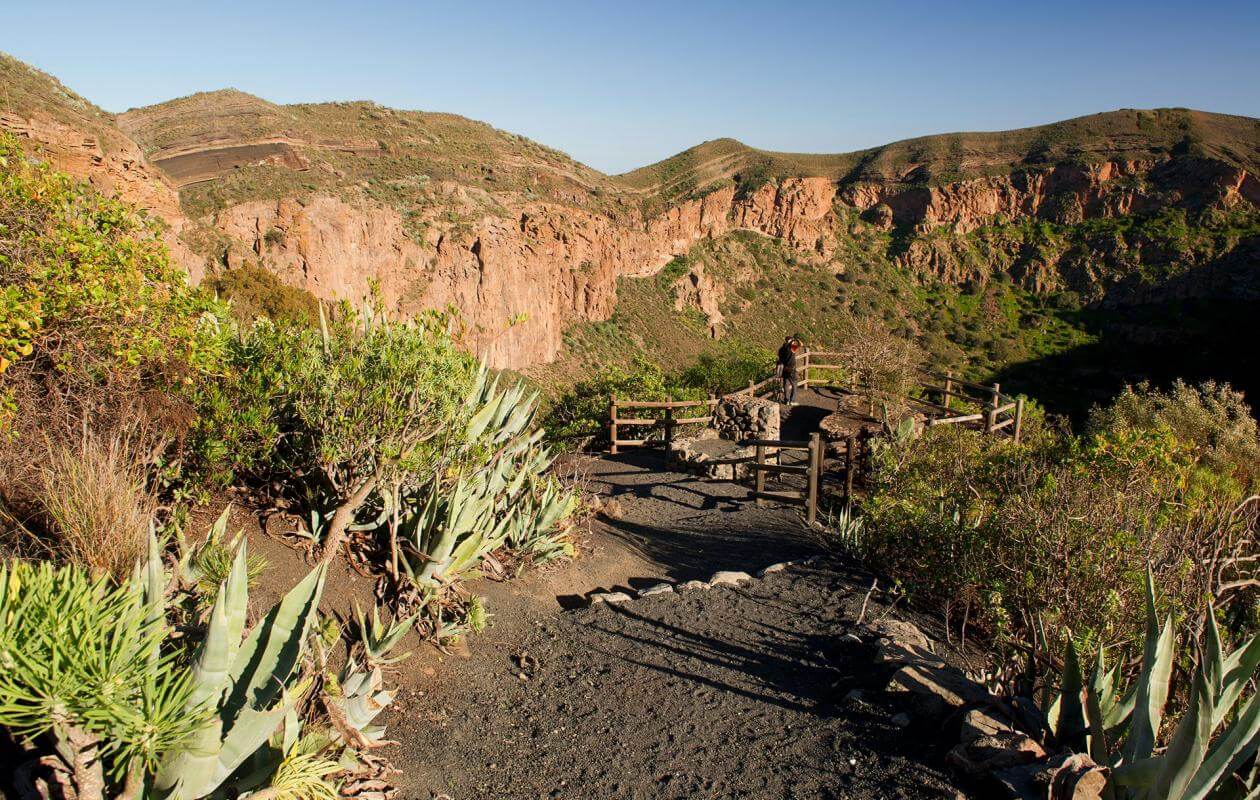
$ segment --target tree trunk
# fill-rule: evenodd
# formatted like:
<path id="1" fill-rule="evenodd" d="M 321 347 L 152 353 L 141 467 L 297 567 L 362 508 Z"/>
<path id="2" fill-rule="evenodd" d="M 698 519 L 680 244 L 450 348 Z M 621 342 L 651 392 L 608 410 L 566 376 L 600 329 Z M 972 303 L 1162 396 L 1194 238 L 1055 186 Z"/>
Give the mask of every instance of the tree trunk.
<path id="1" fill-rule="evenodd" d="M 122 793 L 118 795 L 117 800 L 139 800 L 142 795 L 145 783 L 142 770 L 137 766 L 131 769 L 128 773 L 125 785 Z"/>
<path id="2" fill-rule="evenodd" d="M 102 761 L 100 757 L 99 740 L 93 735 L 72 726 L 65 726 L 65 736 L 73 754 L 73 759 L 70 765 L 76 788 L 78 800 L 104 800 L 105 784 Z"/>
<path id="3" fill-rule="evenodd" d="M 336 556 L 345 538 L 346 530 L 353 521 L 356 513 L 375 487 L 380 473 L 374 473 L 361 484 L 335 511 L 328 526 L 324 541 L 321 563 L 330 563 Z"/>

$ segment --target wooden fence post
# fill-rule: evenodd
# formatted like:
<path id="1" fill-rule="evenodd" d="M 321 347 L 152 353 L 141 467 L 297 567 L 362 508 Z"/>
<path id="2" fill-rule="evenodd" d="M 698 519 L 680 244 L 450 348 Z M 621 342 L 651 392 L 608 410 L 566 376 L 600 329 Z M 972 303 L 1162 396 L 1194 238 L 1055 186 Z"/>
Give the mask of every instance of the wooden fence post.
<path id="1" fill-rule="evenodd" d="M 992 407 L 995 409 L 1001 405 L 1000 400 L 1001 396 L 1000 391 L 1000 383 L 996 383 L 991 386 L 992 398 Z"/>
<path id="2" fill-rule="evenodd" d="M 1020 444 L 1022 432 L 1022 422 L 1025 400 L 1021 395 L 1016 401 L 1013 429 L 1013 439 L 1016 444 Z"/>
<path id="3" fill-rule="evenodd" d="M 947 411 L 950 409 L 953 385 L 952 377 L 952 370 L 947 370 L 944 387 L 945 392 L 942 404 Z"/>
<path id="4" fill-rule="evenodd" d="M 614 394 L 610 399 L 610 409 L 609 413 L 610 417 L 610 454 L 615 455 L 619 452 L 617 446 L 618 438 L 618 428 L 617 424 L 618 410 L 617 398 Z"/>
<path id="5" fill-rule="evenodd" d="M 819 432 L 812 432 L 809 438 L 809 467 L 807 475 L 807 525 L 813 525 L 817 517 L 819 483 L 822 463 L 822 446 Z"/>
<path id="6" fill-rule="evenodd" d="M 984 433 L 989 434 L 993 433 L 997 415 L 995 409 L 989 408 L 984 413 Z"/>
<path id="7" fill-rule="evenodd" d="M 808 389 L 809 384 L 810 356 L 809 351 L 805 351 L 802 356 L 802 382 L 800 388 L 803 389 Z"/>
<path id="8" fill-rule="evenodd" d="M 666 396 L 666 402 L 664 426 L 664 463 L 667 471 L 671 463 L 673 432 L 674 430 L 672 396 Z"/>
<path id="9" fill-rule="evenodd" d="M 854 481 L 857 464 L 857 438 L 855 434 L 850 434 L 846 443 L 846 467 L 845 490 L 845 502 L 851 504 L 852 502 Z"/>
<path id="10" fill-rule="evenodd" d="M 765 491 L 765 473 L 760 467 L 766 463 L 765 460 L 766 449 L 764 445 L 757 444 L 755 450 L 754 486 L 757 496 L 755 502 L 758 507 L 763 507 L 766 503 L 760 495 Z"/>

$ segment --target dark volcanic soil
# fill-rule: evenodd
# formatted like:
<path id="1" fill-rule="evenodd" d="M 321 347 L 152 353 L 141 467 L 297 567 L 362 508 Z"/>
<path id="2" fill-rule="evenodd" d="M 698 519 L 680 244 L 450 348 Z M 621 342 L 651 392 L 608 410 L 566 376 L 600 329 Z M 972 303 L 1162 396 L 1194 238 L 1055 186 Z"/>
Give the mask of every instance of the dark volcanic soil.
<path id="1" fill-rule="evenodd" d="M 462 679 L 404 699 L 409 713 L 395 716 L 390 734 L 402 743 L 393 760 L 408 769 L 400 781 L 408 798 L 446 794 L 455 800 L 478 798 L 923 798 L 954 797 L 956 792 L 924 744 L 933 738 L 897 729 L 890 721 L 894 710 L 853 698 L 848 692 L 856 688 L 875 698 L 886 676 L 871 667 L 871 655 L 863 645 L 842 641 L 843 619 L 853 619 L 864 592 L 859 584 L 833 564 L 814 568 L 794 567 L 740 589 L 718 588 L 651 597 L 616 606 L 599 605 L 542 619 L 511 648 L 466 664 Z"/>

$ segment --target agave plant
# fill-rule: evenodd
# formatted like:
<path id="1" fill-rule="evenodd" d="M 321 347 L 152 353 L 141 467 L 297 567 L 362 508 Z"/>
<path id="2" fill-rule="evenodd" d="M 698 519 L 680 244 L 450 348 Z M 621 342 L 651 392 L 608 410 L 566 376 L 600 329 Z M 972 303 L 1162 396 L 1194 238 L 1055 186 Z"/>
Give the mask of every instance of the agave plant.
<path id="1" fill-rule="evenodd" d="M 1060 695 L 1049 715 L 1059 742 L 1089 754 L 1094 761 L 1109 768 L 1109 788 L 1114 798 L 1150 798 L 1156 800 L 1219 800 L 1260 796 L 1254 763 L 1260 744 L 1260 702 L 1253 690 L 1244 702 L 1242 696 L 1260 667 L 1260 637 L 1253 637 L 1229 654 L 1224 653 L 1215 618 L 1209 608 L 1199 661 L 1194 672 L 1188 703 L 1166 748 L 1157 752 L 1156 745 L 1167 702 L 1174 661 L 1174 641 L 1171 617 L 1160 626 L 1152 576 L 1147 572 L 1147 626 L 1142 667 L 1128 693 L 1121 693 L 1119 667 L 1107 668 L 1101 645 L 1088 681 L 1084 681 L 1075 644 L 1067 645 Z"/>
<path id="2" fill-rule="evenodd" d="M 385 726 L 374 721 L 393 701 L 396 691 L 385 689 L 381 668 L 372 666 L 363 667 L 351 658 L 336 679 L 326 678 L 323 702 L 334 724 L 334 739 L 356 750 L 367 750 L 389 744 L 384 738 Z"/>
<path id="3" fill-rule="evenodd" d="M 488 492 L 488 483 L 478 475 L 458 478 L 445 497 L 441 496 L 440 486 L 435 482 L 422 505 L 404 521 L 402 539 L 408 545 L 400 564 L 407 576 L 422 587 L 436 589 L 455 581 L 481 561 L 485 555 L 502 546 L 508 534 L 508 521 L 495 518 L 494 496 Z"/>
<path id="4" fill-rule="evenodd" d="M 550 534 L 572 511 L 577 498 L 552 480 L 543 478 L 553 459 L 541 442 L 543 432 L 533 427 L 538 397 L 519 384 L 503 389 L 482 368 L 466 401 L 468 422 L 458 435 L 453 456 L 454 480 L 435 479 L 429 486 L 398 501 L 404 520 L 400 528 L 404 551 L 400 566 L 421 587 L 435 588 L 454 582 L 495 549 L 506 545 L 541 562 L 573 552 L 566 539 Z"/>
<path id="5" fill-rule="evenodd" d="M 365 659 L 370 666 L 385 666 L 399 663 L 411 655 L 410 651 L 399 656 L 389 655 L 414 625 L 416 615 L 394 620 L 387 624 L 382 621 L 379 607 L 374 606 L 369 620 L 356 601 L 355 606 L 355 621 Z"/>
<path id="6" fill-rule="evenodd" d="M 827 525 L 826 543 L 844 553 L 855 556 L 860 556 L 862 552 L 863 541 L 864 519 L 856 512 L 851 504 L 847 504 L 832 516 Z"/>
<path id="7" fill-rule="evenodd" d="M 575 552 L 568 526 L 564 524 L 577 508 L 579 499 L 576 493 L 549 477 L 531 485 L 518 501 L 512 515 L 507 545 L 512 551 L 528 556 L 534 563 L 542 563 L 564 557 L 572 557 Z"/>
<path id="8" fill-rule="evenodd" d="M 248 634 L 243 634 L 248 604 L 248 557 L 243 543 L 236 552 L 234 563 L 210 613 L 207 634 L 192 664 L 192 692 L 185 705 L 189 713 L 211 708 L 212 714 L 183 745 L 166 755 L 156 772 L 154 788 L 172 800 L 192 800 L 216 791 L 245 760 L 263 747 L 307 689 L 307 682 L 298 680 L 305 642 L 312 626 L 325 578 L 325 566 L 319 566 L 298 583 Z"/>

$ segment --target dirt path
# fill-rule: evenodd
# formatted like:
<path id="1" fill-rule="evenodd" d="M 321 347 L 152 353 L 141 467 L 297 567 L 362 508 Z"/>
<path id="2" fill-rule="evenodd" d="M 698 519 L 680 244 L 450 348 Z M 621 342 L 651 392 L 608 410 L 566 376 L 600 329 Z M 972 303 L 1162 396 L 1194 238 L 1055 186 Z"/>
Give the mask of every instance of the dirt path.
<path id="1" fill-rule="evenodd" d="M 403 797 L 497 798 L 730 798 L 953 797 L 956 793 L 938 765 L 940 758 L 890 722 L 894 711 L 857 700 L 850 690 L 881 687 L 887 676 L 873 667 L 866 646 L 841 639 L 845 621 L 855 618 L 866 586 L 837 563 L 792 568 L 741 588 L 716 588 L 637 599 L 625 605 L 584 607 L 584 598 L 595 590 L 637 589 L 664 580 L 706 579 L 721 569 L 752 570 L 821 552 L 794 509 L 754 507 L 742 487 L 660 470 L 660 454 L 641 451 L 614 458 L 582 459 L 572 465 L 593 490 L 618 500 L 623 516 L 595 524 L 588 550 L 576 563 L 504 583 L 480 582 L 470 588 L 484 595 L 495 618 L 489 631 L 468 639 L 465 650 L 451 657 L 426 650 L 403 665 L 397 709 L 390 715 L 391 760 L 405 771 L 398 778 Z"/>
<path id="2" fill-rule="evenodd" d="M 956 795 L 920 742 L 892 724 L 890 711 L 865 703 L 850 692 L 878 687 L 886 677 L 869 670 L 870 652 L 839 637 L 842 621 L 853 617 L 863 595 L 858 586 L 833 566 L 793 568 L 741 589 L 717 588 L 650 597 L 615 607 L 603 604 L 542 619 L 504 657 L 488 662 L 427 699 L 426 713 L 395 722 L 393 736 L 403 742 L 410 797 L 446 794 L 453 798 L 592 798 L 938 798 Z"/>

